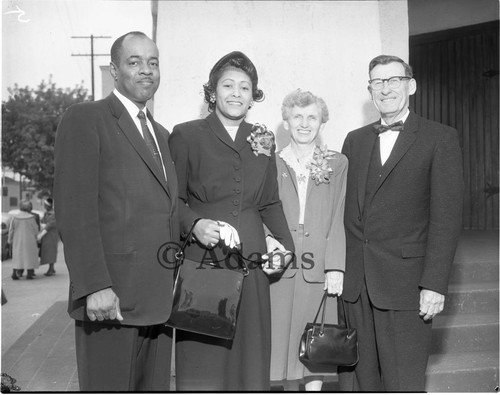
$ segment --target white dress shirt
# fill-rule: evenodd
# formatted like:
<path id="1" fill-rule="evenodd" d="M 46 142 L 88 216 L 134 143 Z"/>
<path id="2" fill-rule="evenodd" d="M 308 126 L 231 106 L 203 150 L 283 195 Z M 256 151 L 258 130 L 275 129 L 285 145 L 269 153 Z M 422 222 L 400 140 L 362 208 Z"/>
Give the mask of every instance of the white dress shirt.
<path id="1" fill-rule="evenodd" d="M 387 131 L 379 134 L 380 144 L 380 154 L 382 165 L 384 165 L 391 153 L 395 143 L 398 137 L 400 132 L 398 131 L 387 130 Z M 409 110 L 408 108 L 404 115 L 401 119 L 395 121 L 395 122 L 400 121 L 404 123 L 409 115 Z M 381 118 L 381 124 L 387 126 L 387 123 Z"/>
<path id="2" fill-rule="evenodd" d="M 158 149 L 163 167 L 163 171 L 166 180 L 166 174 L 163 160 L 161 151 L 159 148 L 159 146 L 153 126 L 150 121 L 147 115 L 148 113 L 147 107 L 145 106 L 141 109 L 138 108 L 136 104 L 129 99 L 123 95 L 115 88 L 113 92 L 120 101 L 122 103 L 134 122 L 136 126 L 138 131 L 144 140 L 144 137 L 140 120 L 137 115 L 141 110 L 145 113 L 146 119 L 146 123 L 152 135 Z"/>

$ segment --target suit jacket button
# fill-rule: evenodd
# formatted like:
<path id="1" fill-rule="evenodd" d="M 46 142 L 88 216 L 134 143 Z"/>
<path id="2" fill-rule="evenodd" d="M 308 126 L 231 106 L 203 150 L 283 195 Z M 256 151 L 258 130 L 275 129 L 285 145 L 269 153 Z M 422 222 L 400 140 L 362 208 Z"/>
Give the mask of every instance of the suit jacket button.
<path id="1" fill-rule="evenodd" d="M 305 237 L 309 237 L 310 235 L 310 233 L 309 232 L 305 232 L 304 235 Z"/>
<path id="2" fill-rule="evenodd" d="M 237 216 L 238 215 L 238 211 L 237 210 L 233 210 L 232 213 L 233 216 Z"/>
<path id="3" fill-rule="evenodd" d="M 235 158 L 239 159 L 240 157 L 241 156 L 237 153 L 235 153 L 233 154 Z"/>
<path id="4" fill-rule="evenodd" d="M 363 219 L 361 218 L 363 217 L 359 216 L 357 217 L 358 221 L 361 221 Z"/>
<path id="5" fill-rule="evenodd" d="M 364 244 L 369 244 L 369 240 L 367 239 L 365 239 L 364 242 Z"/>

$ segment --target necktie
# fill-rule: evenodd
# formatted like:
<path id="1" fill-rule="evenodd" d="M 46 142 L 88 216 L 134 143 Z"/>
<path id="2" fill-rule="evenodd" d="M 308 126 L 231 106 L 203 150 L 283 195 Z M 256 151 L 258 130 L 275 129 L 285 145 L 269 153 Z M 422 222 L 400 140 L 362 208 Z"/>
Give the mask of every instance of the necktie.
<path id="1" fill-rule="evenodd" d="M 160 154 L 158 148 L 154 139 L 147 125 L 146 121 L 146 117 L 143 111 L 140 111 L 137 115 L 140 121 L 144 140 L 158 166 L 163 174 L 163 167 Z"/>
<path id="2" fill-rule="evenodd" d="M 386 125 L 378 124 L 374 125 L 374 129 L 376 134 L 384 133 L 384 132 L 389 130 L 396 131 L 403 131 L 404 127 L 403 121 L 399 121 L 390 125 Z"/>

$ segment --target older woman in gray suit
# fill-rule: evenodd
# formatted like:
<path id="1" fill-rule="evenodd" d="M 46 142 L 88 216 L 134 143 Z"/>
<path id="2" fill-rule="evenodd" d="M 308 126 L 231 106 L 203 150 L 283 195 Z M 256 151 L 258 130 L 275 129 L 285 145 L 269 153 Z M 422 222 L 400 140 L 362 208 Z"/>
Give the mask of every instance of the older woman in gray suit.
<path id="1" fill-rule="evenodd" d="M 327 106 L 323 100 L 307 91 L 296 90 L 285 97 L 282 107 L 282 114 L 285 129 L 290 133 L 291 143 L 276 154 L 278 186 L 285 214 L 295 245 L 296 259 L 271 285 L 272 339 L 271 368 L 271 381 L 282 381 L 286 390 L 298 390 L 299 382 L 304 382 L 306 390 L 320 390 L 325 372 L 312 372 L 298 360 L 298 349 L 300 337 L 307 322 L 312 322 L 325 290 L 332 296 L 341 294 L 345 263 L 345 238 L 343 222 L 347 170 L 348 164 L 346 156 L 319 145 L 318 138 L 329 117 Z M 326 306 L 329 323 L 335 323 L 337 318 L 336 298 L 328 297 Z"/>

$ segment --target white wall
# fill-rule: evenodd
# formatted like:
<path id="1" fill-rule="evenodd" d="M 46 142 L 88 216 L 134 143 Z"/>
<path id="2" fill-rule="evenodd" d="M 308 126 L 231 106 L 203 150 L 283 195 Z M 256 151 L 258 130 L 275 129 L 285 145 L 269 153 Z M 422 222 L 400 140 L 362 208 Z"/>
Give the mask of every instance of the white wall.
<path id="1" fill-rule="evenodd" d="M 282 127 L 280 107 L 283 97 L 296 88 L 309 90 L 325 99 L 331 115 L 323 134 L 323 141 L 332 149 L 340 150 L 346 133 L 378 118 L 367 94 L 368 63 L 374 57 L 382 53 L 394 54 L 408 60 L 408 17 L 406 1 L 364 1 L 159 1 L 158 11 L 157 42 L 160 51 L 161 83 L 155 98 L 155 118 L 170 130 L 175 124 L 207 115 L 201 85 L 207 81 L 209 72 L 215 62 L 229 51 L 240 50 L 249 56 L 256 66 L 259 74 L 259 85 L 266 95 L 266 99 L 251 109 L 247 121 L 264 123 L 277 134 L 279 148 L 288 142 L 288 136 Z"/>
<path id="2" fill-rule="evenodd" d="M 409 22 L 410 35 L 414 35 L 460 27 L 482 23 L 499 19 L 499 0 L 408 0 L 408 6 L 410 19 Z"/>

